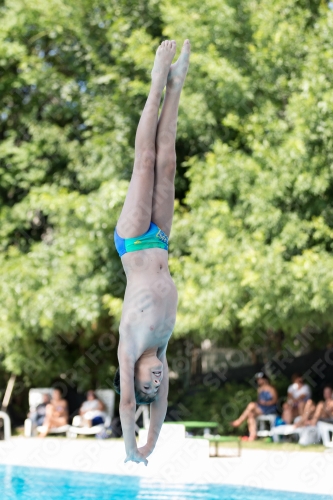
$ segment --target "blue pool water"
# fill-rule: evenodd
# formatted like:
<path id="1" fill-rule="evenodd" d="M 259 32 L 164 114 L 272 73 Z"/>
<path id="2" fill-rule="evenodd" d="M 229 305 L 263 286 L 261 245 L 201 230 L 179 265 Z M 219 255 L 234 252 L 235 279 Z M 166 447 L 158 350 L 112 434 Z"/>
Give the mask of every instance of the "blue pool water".
<path id="1" fill-rule="evenodd" d="M 312 495 L 248 488 L 207 484 L 182 484 L 170 485 L 136 477 L 77 472 L 27 467 L 5 466 L 0 466 L 0 500 L 7 500 L 140 500 L 194 500 L 198 499 L 205 500 L 332 500 L 332 496 Z"/>

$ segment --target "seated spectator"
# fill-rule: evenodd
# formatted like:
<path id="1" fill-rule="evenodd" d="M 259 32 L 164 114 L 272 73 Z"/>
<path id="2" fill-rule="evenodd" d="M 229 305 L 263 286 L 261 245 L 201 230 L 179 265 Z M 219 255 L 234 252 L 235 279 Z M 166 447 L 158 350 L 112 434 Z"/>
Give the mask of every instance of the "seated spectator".
<path id="1" fill-rule="evenodd" d="M 303 378 L 298 374 L 294 374 L 292 377 L 292 384 L 288 388 L 288 398 L 286 402 L 283 406 L 282 419 L 286 424 L 291 424 L 295 418 L 302 415 L 304 411 L 306 403 L 311 397 L 311 390 L 309 386 L 305 384 Z"/>
<path id="2" fill-rule="evenodd" d="M 320 401 L 316 406 L 312 399 L 307 401 L 302 415 L 300 419 L 296 422 L 296 427 L 311 426 L 315 426 L 319 420 L 326 420 L 333 421 L 333 391 L 331 386 L 325 386 L 323 390 L 323 397 L 324 401 Z"/>
<path id="3" fill-rule="evenodd" d="M 81 405 L 80 412 L 81 419 L 79 425 L 84 426 L 89 426 L 89 427 L 103 423 L 104 423 L 105 419 L 105 405 L 97 396 L 91 389 L 87 393 L 87 398 L 85 402 Z"/>
<path id="4" fill-rule="evenodd" d="M 35 427 L 43 425 L 45 419 L 46 413 L 46 408 L 47 406 L 50 402 L 50 395 L 47 393 L 43 393 L 42 398 L 43 402 L 38 405 L 37 406 L 34 411 L 29 412 L 28 417 L 29 418 L 31 419 L 33 427 Z"/>
<path id="5" fill-rule="evenodd" d="M 68 422 L 68 408 L 67 401 L 62 398 L 62 392 L 58 389 L 54 389 L 52 394 L 52 398 L 50 403 L 46 407 L 46 412 L 44 421 L 43 426 L 43 431 L 40 435 L 40 437 L 45 437 L 49 432 L 51 428 L 55 428 L 65 426 Z"/>
<path id="6" fill-rule="evenodd" d="M 258 372 L 255 376 L 258 388 L 257 390 L 258 394 L 258 398 L 257 402 L 250 402 L 239 418 L 232 422 L 232 427 L 238 427 L 246 420 L 247 420 L 249 432 L 249 440 L 252 441 L 256 439 L 257 435 L 256 417 L 263 415 L 276 414 L 277 408 L 276 404 L 278 399 L 277 391 L 271 384 L 268 377 L 262 372 Z"/>

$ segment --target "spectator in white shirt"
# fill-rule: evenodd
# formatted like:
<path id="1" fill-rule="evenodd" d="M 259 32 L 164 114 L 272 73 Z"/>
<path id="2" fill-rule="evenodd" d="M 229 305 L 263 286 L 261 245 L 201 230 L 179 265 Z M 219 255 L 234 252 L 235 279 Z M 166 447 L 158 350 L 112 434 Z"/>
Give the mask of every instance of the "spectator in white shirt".
<path id="1" fill-rule="evenodd" d="M 292 384 L 288 388 L 288 397 L 286 402 L 284 403 L 282 417 L 283 421 L 287 424 L 291 424 L 295 418 L 303 414 L 306 402 L 311 398 L 311 390 L 309 385 L 305 384 L 303 378 L 298 374 L 294 374 L 292 377 Z"/>
<path id="2" fill-rule="evenodd" d="M 90 390 L 87 393 L 87 398 L 85 402 L 81 406 L 80 410 L 80 414 L 81 418 L 80 425 L 92 427 L 90 426 L 98 425 L 104 422 L 106 416 L 104 403 L 98 398 L 94 391 Z"/>

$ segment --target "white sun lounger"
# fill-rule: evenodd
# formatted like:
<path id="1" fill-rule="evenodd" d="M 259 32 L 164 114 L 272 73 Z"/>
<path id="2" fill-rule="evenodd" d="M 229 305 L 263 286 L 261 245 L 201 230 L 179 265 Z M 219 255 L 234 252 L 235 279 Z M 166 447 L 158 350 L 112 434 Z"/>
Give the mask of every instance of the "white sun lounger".
<path id="1" fill-rule="evenodd" d="M 318 421 L 317 426 L 319 434 L 325 447 L 333 449 L 333 422 L 331 423 L 326 422 L 322 421 Z"/>
<path id="2" fill-rule="evenodd" d="M 275 427 L 272 431 L 272 437 L 274 442 L 278 442 L 281 437 L 286 436 L 290 436 L 294 435 L 298 436 L 298 444 L 305 446 L 320 443 L 320 438 L 317 426 L 309 426 L 297 427 L 293 424 L 289 425 L 282 425 Z"/>
<path id="3" fill-rule="evenodd" d="M 37 406 L 43 402 L 43 395 L 48 394 L 52 397 L 52 388 L 34 388 L 29 390 L 29 406 L 31 413 L 35 410 Z M 27 418 L 24 423 L 24 434 L 26 437 L 30 437 L 38 433 L 43 432 L 44 428 L 43 426 L 34 427 L 33 422 L 30 418 Z M 60 427 L 52 428 L 49 431 L 50 434 L 60 434 L 65 433 L 69 430 L 69 425 L 65 425 Z"/>
<path id="4" fill-rule="evenodd" d="M 257 430 L 257 436 L 260 437 L 269 437 L 271 436 L 275 426 L 275 422 L 278 415 L 276 414 L 271 414 L 267 415 L 261 415 L 256 418 Z"/>
<path id="5" fill-rule="evenodd" d="M 69 426 L 67 433 L 67 437 L 75 438 L 79 435 L 95 435 L 101 432 L 106 428 L 110 427 L 112 419 L 114 414 L 115 394 L 114 390 L 108 389 L 99 389 L 94 391 L 99 399 L 104 403 L 105 407 L 105 421 L 102 423 L 91 427 L 85 426 L 80 426 L 81 418 L 80 416 L 74 417 L 73 421 L 73 425 Z"/>

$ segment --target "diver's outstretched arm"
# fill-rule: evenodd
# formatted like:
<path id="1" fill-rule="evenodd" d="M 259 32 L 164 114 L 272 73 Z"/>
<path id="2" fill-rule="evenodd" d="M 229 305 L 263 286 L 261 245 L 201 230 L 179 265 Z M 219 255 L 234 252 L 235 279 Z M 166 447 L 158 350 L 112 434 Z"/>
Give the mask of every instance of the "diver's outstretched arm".
<path id="1" fill-rule="evenodd" d="M 134 386 L 134 376 L 135 356 L 128 350 L 128 346 L 124 345 L 124 343 L 120 341 L 118 349 L 118 353 L 120 377 L 120 400 L 119 411 L 126 452 L 127 457 L 125 461 L 132 460 L 138 462 L 142 461 L 145 462 L 144 457 L 140 460 L 133 460 L 137 452 L 137 445 L 135 435 L 135 416 L 136 406 Z"/>
<path id="2" fill-rule="evenodd" d="M 145 446 L 139 448 L 139 452 L 146 458 L 151 454 L 154 449 L 160 433 L 161 428 L 165 418 L 167 409 L 168 401 L 167 402 L 169 382 L 168 371 L 168 366 L 167 361 L 164 355 L 163 364 L 163 377 L 161 385 L 160 385 L 157 399 L 150 405 L 150 421 L 147 442 Z"/>

